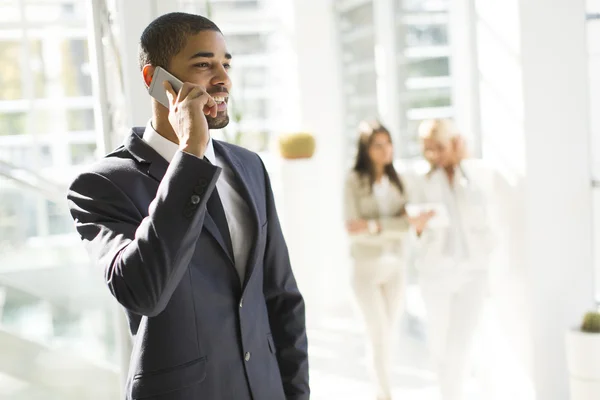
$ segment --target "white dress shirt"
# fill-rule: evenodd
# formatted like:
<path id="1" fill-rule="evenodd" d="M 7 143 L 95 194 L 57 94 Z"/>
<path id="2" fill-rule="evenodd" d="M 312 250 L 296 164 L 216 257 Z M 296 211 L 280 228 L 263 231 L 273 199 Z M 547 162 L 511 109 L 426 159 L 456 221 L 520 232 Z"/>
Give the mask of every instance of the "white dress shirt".
<path id="1" fill-rule="evenodd" d="M 212 139 L 210 139 L 204 156 L 213 164 L 223 169 L 216 185 L 223 207 L 227 221 L 234 253 L 235 267 L 243 284 L 252 241 L 250 240 L 252 236 L 250 216 L 250 210 L 246 202 L 240 194 L 240 187 L 232 169 L 220 156 L 216 156 L 213 145 Z M 144 132 L 143 140 L 159 154 L 170 163 L 179 148 L 176 144 L 162 136 L 152 127 L 151 121 L 149 121 Z"/>
<path id="2" fill-rule="evenodd" d="M 463 221 L 464 217 L 461 212 L 461 189 L 467 182 L 460 169 L 456 167 L 454 175 L 454 182 L 451 183 L 446 172 L 440 169 L 433 172 L 434 178 L 439 180 L 443 202 L 446 206 L 449 215 L 450 225 L 447 231 L 445 249 L 446 255 L 453 257 L 458 261 L 462 261 L 468 257 L 467 246 Z"/>
<path id="3" fill-rule="evenodd" d="M 387 175 L 383 175 L 379 182 L 374 182 L 372 187 L 373 193 L 377 202 L 379 212 L 379 216 L 383 218 L 395 216 L 392 200 L 392 193 L 393 189 L 392 184 Z M 396 244 L 390 243 L 383 249 L 379 262 L 396 265 L 398 261 L 395 251 Z"/>
<path id="4" fill-rule="evenodd" d="M 392 208 L 393 205 L 390 200 L 391 196 L 392 189 L 391 183 L 387 175 L 383 175 L 380 181 L 373 184 L 373 192 L 377 201 L 380 217 L 390 217 L 395 215 Z"/>

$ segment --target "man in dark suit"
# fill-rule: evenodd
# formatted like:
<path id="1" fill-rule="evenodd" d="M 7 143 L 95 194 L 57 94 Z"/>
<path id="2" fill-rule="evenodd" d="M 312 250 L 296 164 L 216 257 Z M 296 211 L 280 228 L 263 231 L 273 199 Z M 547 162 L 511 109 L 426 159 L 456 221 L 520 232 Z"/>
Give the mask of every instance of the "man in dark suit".
<path id="1" fill-rule="evenodd" d="M 68 194 L 69 205 L 78 230 L 94 261 L 103 270 L 110 292 L 125 309 L 134 343 L 126 391 L 126 399 L 186 400 L 309 400 L 307 345 L 304 302 L 296 284 L 276 210 L 268 175 L 258 155 L 236 146 L 210 139 L 209 129 L 220 129 L 228 124 L 227 103 L 231 83 L 228 76 L 231 59 L 223 36 L 215 24 L 199 15 L 173 13 L 159 17 L 147 27 L 141 37 L 140 65 L 145 83 L 149 87 L 156 66 L 163 67 L 185 83 L 177 94 L 167 82 L 163 83 L 170 102 L 169 110 L 153 99 L 153 117 L 145 128 L 134 128 L 121 146 L 74 180 Z"/>

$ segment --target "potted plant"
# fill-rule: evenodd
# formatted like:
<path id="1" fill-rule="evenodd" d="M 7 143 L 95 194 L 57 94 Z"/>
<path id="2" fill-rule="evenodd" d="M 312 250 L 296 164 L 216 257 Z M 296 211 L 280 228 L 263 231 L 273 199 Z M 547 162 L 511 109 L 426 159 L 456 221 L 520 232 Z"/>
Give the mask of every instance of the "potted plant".
<path id="1" fill-rule="evenodd" d="M 574 329 L 568 332 L 567 337 L 567 362 L 570 378 L 570 382 L 571 400 L 585 400 L 600 399 L 600 312 L 589 312 L 585 316 L 581 325 L 578 329 Z"/>
<path id="2" fill-rule="evenodd" d="M 279 136 L 279 148 L 281 156 L 285 159 L 304 159 L 311 158 L 314 154 L 316 146 L 316 142 L 314 137 L 311 133 L 303 132 L 284 134 Z"/>

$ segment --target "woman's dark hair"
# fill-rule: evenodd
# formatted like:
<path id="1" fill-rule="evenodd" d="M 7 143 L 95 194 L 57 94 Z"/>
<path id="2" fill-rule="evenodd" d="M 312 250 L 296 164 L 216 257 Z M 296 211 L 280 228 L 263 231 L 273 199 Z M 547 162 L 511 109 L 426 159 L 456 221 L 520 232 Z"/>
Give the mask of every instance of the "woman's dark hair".
<path id="1" fill-rule="evenodd" d="M 355 165 L 353 169 L 361 176 L 368 177 L 371 190 L 375 181 L 375 172 L 373 164 L 369 154 L 369 149 L 376 134 L 386 134 L 392 143 L 392 138 L 390 132 L 377 120 L 373 121 L 364 121 L 359 124 L 359 137 L 357 145 L 358 147 Z M 402 194 L 404 189 L 402 184 L 392 162 L 384 167 L 384 172 L 392 183 L 397 186 Z"/>

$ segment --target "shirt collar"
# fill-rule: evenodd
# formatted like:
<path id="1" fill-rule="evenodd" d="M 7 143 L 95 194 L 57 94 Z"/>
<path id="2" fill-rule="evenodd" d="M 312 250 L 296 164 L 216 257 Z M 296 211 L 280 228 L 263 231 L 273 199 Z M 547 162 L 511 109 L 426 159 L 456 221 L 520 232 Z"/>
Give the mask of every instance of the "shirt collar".
<path id="1" fill-rule="evenodd" d="M 209 141 L 204 155 L 209 162 L 214 165 L 216 165 L 216 158 L 212 139 L 213 138 L 209 137 Z"/>
<path id="2" fill-rule="evenodd" d="M 152 121 L 150 119 L 146 126 L 143 136 L 143 140 L 168 162 L 170 163 L 179 149 L 179 145 L 165 138 L 156 131 L 152 125 Z M 216 161 L 212 138 L 210 138 L 205 152 L 205 157 L 214 165 Z"/>

